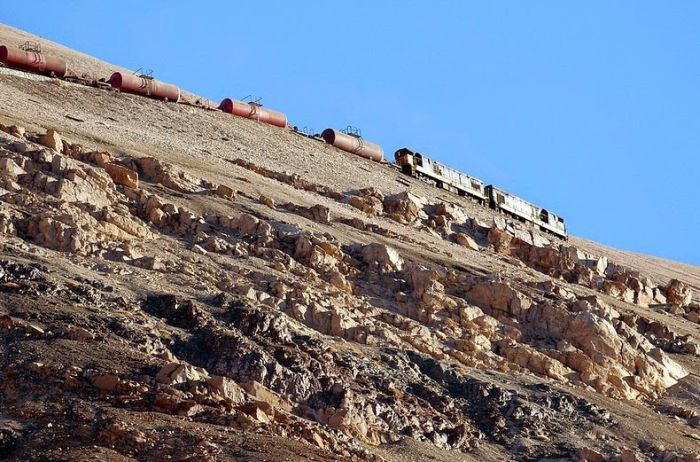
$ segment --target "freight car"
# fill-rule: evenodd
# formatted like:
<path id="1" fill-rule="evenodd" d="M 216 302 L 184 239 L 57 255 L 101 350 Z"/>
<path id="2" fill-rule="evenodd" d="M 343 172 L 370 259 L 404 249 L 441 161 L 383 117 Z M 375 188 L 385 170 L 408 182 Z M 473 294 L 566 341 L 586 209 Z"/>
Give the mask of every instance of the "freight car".
<path id="1" fill-rule="evenodd" d="M 487 202 L 487 197 L 485 192 L 484 183 L 480 180 L 458 171 L 435 161 L 422 154 L 406 148 L 401 148 L 395 152 L 395 157 L 396 163 L 404 174 L 426 180 L 438 187 L 450 191 L 459 195 L 471 197 L 483 205 Z"/>
<path id="2" fill-rule="evenodd" d="M 244 102 L 229 98 L 225 98 L 219 105 L 219 109 L 227 113 L 238 116 L 260 121 L 265 123 L 283 128 L 288 127 L 288 121 L 286 115 L 280 112 L 267 108 L 256 102 Z"/>
<path id="3" fill-rule="evenodd" d="M 39 45 L 28 42 L 23 45 L 23 49 L 17 49 L 5 46 L 0 46 L 0 63 L 8 67 L 50 76 L 63 77 L 67 74 L 67 66 L 65 61 L 58 58 L 47 56 L 41 52 Z"/>
<path id="4" fill-rule="evenodd" d="M 152 76 L 143 74 L 138 75 L 119 72 L 114 72 L 108 81 L 112 86 L 119 91 L 177 103 L 181 100 L 181 90 L 176 86 L 155 80 Z"/>
<path id="5" fill-rule="evenodd" d="M 488 185 L 486 191 L 489 198 L 489 207 L 497 211 L 506 213 L 522 221 L 528 222 L 537 226 L 543 231 L 549 232 L 563 239 L 567 239 L 567 233 L 564 219 L 519 197 L 504 191 L 496 186 Z"/>
<path id="6" fill-rule="evenodd" d="M 378 162 L 382 162 L 384 152 L 382 147 L 376 144 L 363 139 L 358 129 L 349 126 L 344 130 L 337 130 L 330 128 L 325 129 L 320 136 L 329 144 L 344 151 L 355 154 L 364 158 Z"/>

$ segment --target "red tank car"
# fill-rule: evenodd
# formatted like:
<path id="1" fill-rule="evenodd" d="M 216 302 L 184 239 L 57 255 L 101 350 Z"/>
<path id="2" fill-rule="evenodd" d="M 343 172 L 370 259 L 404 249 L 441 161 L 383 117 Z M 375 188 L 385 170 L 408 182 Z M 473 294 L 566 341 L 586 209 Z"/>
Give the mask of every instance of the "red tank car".
<path id="1" fill-rule="evenodd" d="M 148 77 L 131 74 L 127 74 L 119 72 L 115 72 L 110 78 L 109 82 L 114 88 L 124 92 L 172 102 L 179 102 L 181 95 L 180 89 L 176 86 L 158 81 Z"/>
<path id="2" fill-rule="evenodd" d="M 322 132 L 321 137 L 328 143 L 340 149 L 380 163 L 383 158 L 383 149 L 378 145 L 367 141 L 358 136 L 344 133 L 340 131 L 329 128 Z"/>
<path id="3" fill-rule="evenodd" d="M 284 128 L 287 127 L 288 123 L 286 115 L 280 112 L 269 109 L 261 106 L 257 106 L 256 111 L 257 115 L 257 119 L 265 123 Z"/>
<path id="4" fill-rule="evenodd" d="M 256 120 L 283 128 L 287 127 L 288 122 L 285 114 L 253 103 L 248 103 L 236 100 L 230 98 L 226 98 L 220 103 L 219 108 L 224 112 L 251 119 Z"/>
<path id="5" fill-rule="evenodd" d="M 40 52 L 36 51 L 26 51 L 5 46 L 0 46 L 0 61 L 7 67 L 29 71 L 50 76 L 65 77 L 67 70 L 66 62 L 58 58 L 47 56 Z"/>

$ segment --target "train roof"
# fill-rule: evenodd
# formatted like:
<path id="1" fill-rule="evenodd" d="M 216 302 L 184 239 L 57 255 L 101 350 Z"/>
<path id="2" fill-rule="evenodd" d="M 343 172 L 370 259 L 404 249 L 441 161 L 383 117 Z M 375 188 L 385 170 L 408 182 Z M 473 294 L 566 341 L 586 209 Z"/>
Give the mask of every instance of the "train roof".
<path id="1" fill-rule="evenodd" d="M 500 192 L 504 194 L 526 203 L 533 207 L 540 209 L 545 210 L 551 215 L 557 218 L 562 224 L 564 221 L 563 217 L 553 212 L 549 209 L 538 205 L 533 203 L 505 190 L 494 185 L 488 185 L 484 188 L 488 189 L 492 189 Z"/>

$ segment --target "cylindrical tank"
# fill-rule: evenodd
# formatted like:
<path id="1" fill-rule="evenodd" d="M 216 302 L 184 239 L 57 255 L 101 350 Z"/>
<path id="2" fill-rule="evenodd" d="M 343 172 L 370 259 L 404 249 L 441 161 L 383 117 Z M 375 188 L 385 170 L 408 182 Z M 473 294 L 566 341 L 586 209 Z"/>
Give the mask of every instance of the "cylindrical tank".
<path id="1" fill-rule="evenodd" d="M 378 145 L 367 141 L 361 138 L 349 135 L 333 129 L 329 128 L 322 132 L 321 137 L 328 143 L 340 149 L 374 161 L 380 162 L 383 158 L 383 149 Z"/>
<path id="2" fill-rule="evenodd" d="M 135 94 L 173 102 L 178 102 L 181 95 L 180 89 L 176 86 L 158 81 L 153 79 L 142 77 L 132 74 L 126 74 L 119 72 L 115 72 L 110 78 L 109 83 L 115 88 L 123 92 Z"/>
<path id="3" fill-rule="evenodd" d="M 254 107 L 247 103 L 236 100 L 230 98 L 226 98 L 220 103 L 219 108 L 224 112 L 243 117 L 250 118 L 253 112 Z"/>
<path id="4" fill-rule="evenodd" d="M 225 98 L 220 104 L 219 108 L 223 111 L 231 114 L 256 120 L 283 128 L 287 127 L 287 118 L 285 114 L 255 104 L 247 103 L 229 98 Z"/>
<path id="5" fill-rule="evenodd" d="M 285 128 L 288 124 L 286 115 L 280 112 L 269 109 L 264 107 L 260 106 L 256 107 L 257 119 L 263 122 L 280 127 Z"/>
<path id="6" fill-rule="evenodd" d="M 67 69 L 66 62 L 60 59 L 48 56 L 38 52 L 27 51 L 6 47 L 8 46 L 0 46 L 0 61 L 8 67 L 35 72 L 46 75 L 53 75 L 59 77 L 65 76 Z"/>

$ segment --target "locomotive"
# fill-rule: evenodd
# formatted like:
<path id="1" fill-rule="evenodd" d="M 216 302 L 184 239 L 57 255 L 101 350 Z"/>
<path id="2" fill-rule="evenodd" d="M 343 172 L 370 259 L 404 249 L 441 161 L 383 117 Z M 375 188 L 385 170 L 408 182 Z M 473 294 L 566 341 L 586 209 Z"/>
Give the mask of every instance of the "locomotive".
<path id="1" fill-rule="evenodd" d="M 484 186 L 482 181 L 439 163 L 422 154 L 406 148 L 401 148 L 395 152 L 395 162 L 404 174 L 425 180 L 435 186 L 463 196 L 468 196 L 496 211 L 507 214 L 519 220 L 537 226 L 540 230 L 551 233 L 563 239 L 567 238 L 566 226 L 562 218 L 549 211 L 501 189 L 493 185 Z"/>
<path id="2" fill-rule="evenodd" d="M 484 206 L 487 202 L 484 184 L 481 180 L 444 165 L 419 153 L 406 148 L 401 148 L 395 152 L 395 162 L 404 174 L 426 180 L 435 186 L 444 189 L 462 196 L 469 196 Z"/>
<path id="3" fill-rule="evenodd" d="M 237 116 L 244 117 L 282 128 L 289 128 L 296 133 L 333 146 L 339 149 L 378 163 L 385 163 L 381 146 L 363 139 L 359 131 L 351 129 L 339 130 L 328 128 L 320 134 L 310 134 L 289 126 L 286 115 L 262 106 L 257 102 L 246 102 L 225 98 L 217 109 L 199 101 L 191 102 L 182 97 L 180 89 L 176 86 L 158 81 L 148 74 L 130 74 L 115 72 L 108 80 L 94 78 L 87 74 L 79 76 L 69 69 L 65 61 L 42 53 L 40 45 L 34 42 L 26 42 L 18 49 L 0 45 L 0 65 L 62 79 L 75 83 L 134 94 L 173 103 L 193 105 L 204 109 L 221 111 Z M 437 187 L 471 199 L 482 205 L 530 224 L 563 239 L 568 237 L 563 218 L 493 185 L 486 185 L 479 179 L 440 163 L 420 153 L 407 148 L 401 148 L 395 152 L 395 164 L 404 174 L 421 179 Z"/>

